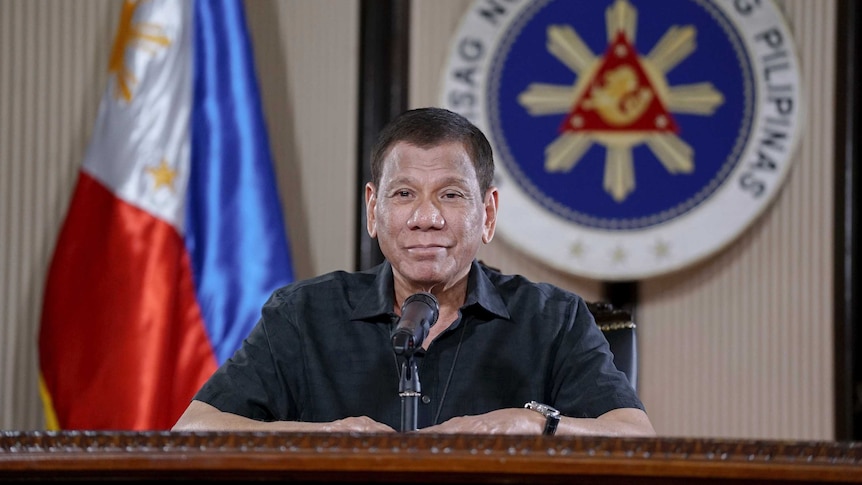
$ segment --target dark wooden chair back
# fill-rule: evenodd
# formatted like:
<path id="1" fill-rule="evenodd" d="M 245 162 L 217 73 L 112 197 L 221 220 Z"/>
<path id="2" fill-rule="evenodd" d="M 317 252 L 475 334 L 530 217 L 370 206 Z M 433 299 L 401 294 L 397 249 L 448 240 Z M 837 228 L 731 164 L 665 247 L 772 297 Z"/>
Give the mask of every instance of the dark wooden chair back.
<path id="1" fill-rule="evenodd" d="M 595 317 L 596 323 L 604 334 L 614 355 L 614 363 L 616 367 L 626 374 L 633 388 L 637 389 L 638 362 L 636 325 L 633 321 L 631 314 L 623 309 L 615 308 L 610 303 L 597 301 L 586 303 Z"/>

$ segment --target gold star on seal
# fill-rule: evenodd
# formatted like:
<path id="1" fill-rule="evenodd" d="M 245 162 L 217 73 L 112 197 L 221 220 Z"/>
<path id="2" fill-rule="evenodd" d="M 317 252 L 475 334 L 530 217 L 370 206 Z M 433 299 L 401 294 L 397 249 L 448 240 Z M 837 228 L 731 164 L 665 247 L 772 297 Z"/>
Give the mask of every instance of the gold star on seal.
<path id="1" fill-rule="evenodd" d="M 168 165 L 164 159 L 162 159 L 157 167 L 147 167 L 145 171 L 151 175 L 155 184 L 154 189 L 157 190 L 164 185 L 173 192 L 174 190 L 173 183 L 176 176 L 177 172 Z"/>
<path id="2" fill-rule="evenodd" d="M 613 251 L 611 256 L 613 263 L 620 263 L 626 260 L 627 256 L 627 253 L 623 247 L 617 246 Z"/>
<path id="3" fill-rule="evenodd" d="M 662 240 L 658 240 L 654 247 L 654 252 L 657 259 L 662 259 L 668 257 L 670 253 L 670 246 L 667 242 Z"/>
<path id="4" fill-rule="evenodd" d="M 576 258 L 580 258 L 584 255 L 585 249 L 582 241 L 578 240 L 571 245 L 570 250 L 571 255 Z"/>

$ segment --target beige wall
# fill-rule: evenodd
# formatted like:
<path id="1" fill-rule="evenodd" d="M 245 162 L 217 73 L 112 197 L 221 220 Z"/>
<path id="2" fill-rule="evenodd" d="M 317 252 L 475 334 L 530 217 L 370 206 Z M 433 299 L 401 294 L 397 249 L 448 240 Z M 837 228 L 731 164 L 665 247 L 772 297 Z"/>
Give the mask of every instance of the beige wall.
<path id="1" fill-rule="evenodd" d="M 798 44 L 808 109 L 803 138 L 787 182 L 773 205 L 748 232 L 713 258 L 672 275 L 645 280 L 639 284 L 640 392 L 657 429 L 662 435 L 800 439 L 831 439 L 833 435 L 832 315 L 834 43 L 835 5 L 832 1 L 785 0 L 780 2 Z M 38 429 L 43 426 L 37 390 L 36 339 L 44 276 L 106 79 L 104 69 L 119 10 L 118 0 L 1 0 L 0 5 L 0 345 L 0 429 Z M 255 0 L 246 3 L 297 277 L 353 267 L 353 247 L 358 50 L 358 0 Z M 412 12 L 410 84 L 411 106 L 435 105 L 449 40 L 470 0 L 416 0 Z M 602 283 L 571 276 L 525 257 L 498 238 L 480 254 L 487 262 L 532 278 L 557 283 L 593 300 L 601 296 Z"/>

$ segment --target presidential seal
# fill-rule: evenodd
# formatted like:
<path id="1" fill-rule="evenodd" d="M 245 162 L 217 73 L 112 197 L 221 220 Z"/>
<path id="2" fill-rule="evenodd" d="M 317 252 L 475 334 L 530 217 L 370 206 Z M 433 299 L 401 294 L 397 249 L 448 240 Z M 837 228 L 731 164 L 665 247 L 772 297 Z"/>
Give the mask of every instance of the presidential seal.
<path id="1" fill-rule="evenodd" d="M 674 271 L 715 254 L 757 221 L 778 192 L 789 171 L 799 136 L 802 112 L 798 59 L 790 31 L 776 5 L 770 0 L 542 0 L 516 2 L 478 0 L 468 9 L 452 42 L 443 75 L 441 105 L 466 116 L 487 133 L 495 152 L 502 208 L 498 222 L 499 235 L 518 249 L 549 265 L 579 276 L 611 281 L 644 279 Z"/>

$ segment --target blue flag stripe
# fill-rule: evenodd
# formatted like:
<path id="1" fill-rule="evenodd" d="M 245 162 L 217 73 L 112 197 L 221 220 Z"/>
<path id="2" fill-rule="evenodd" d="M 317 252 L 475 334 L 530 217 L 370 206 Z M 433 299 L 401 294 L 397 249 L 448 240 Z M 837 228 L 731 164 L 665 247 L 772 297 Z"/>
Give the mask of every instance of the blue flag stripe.
<path id="1" fill-rule="evenodd" d="M 211 1 L 195 0 L 195 75 L 192 114 L 191 174 L 189 184 L 185 240 L 191 256 L 197 293 L 206 327 L 219 363 L 224 362 L 239 346 L 258 319 L 260 308 L 273 290 L 293 280 L 292 265 L 257 83 L 253 54 L 241 2 L 237 0 Z"/>

